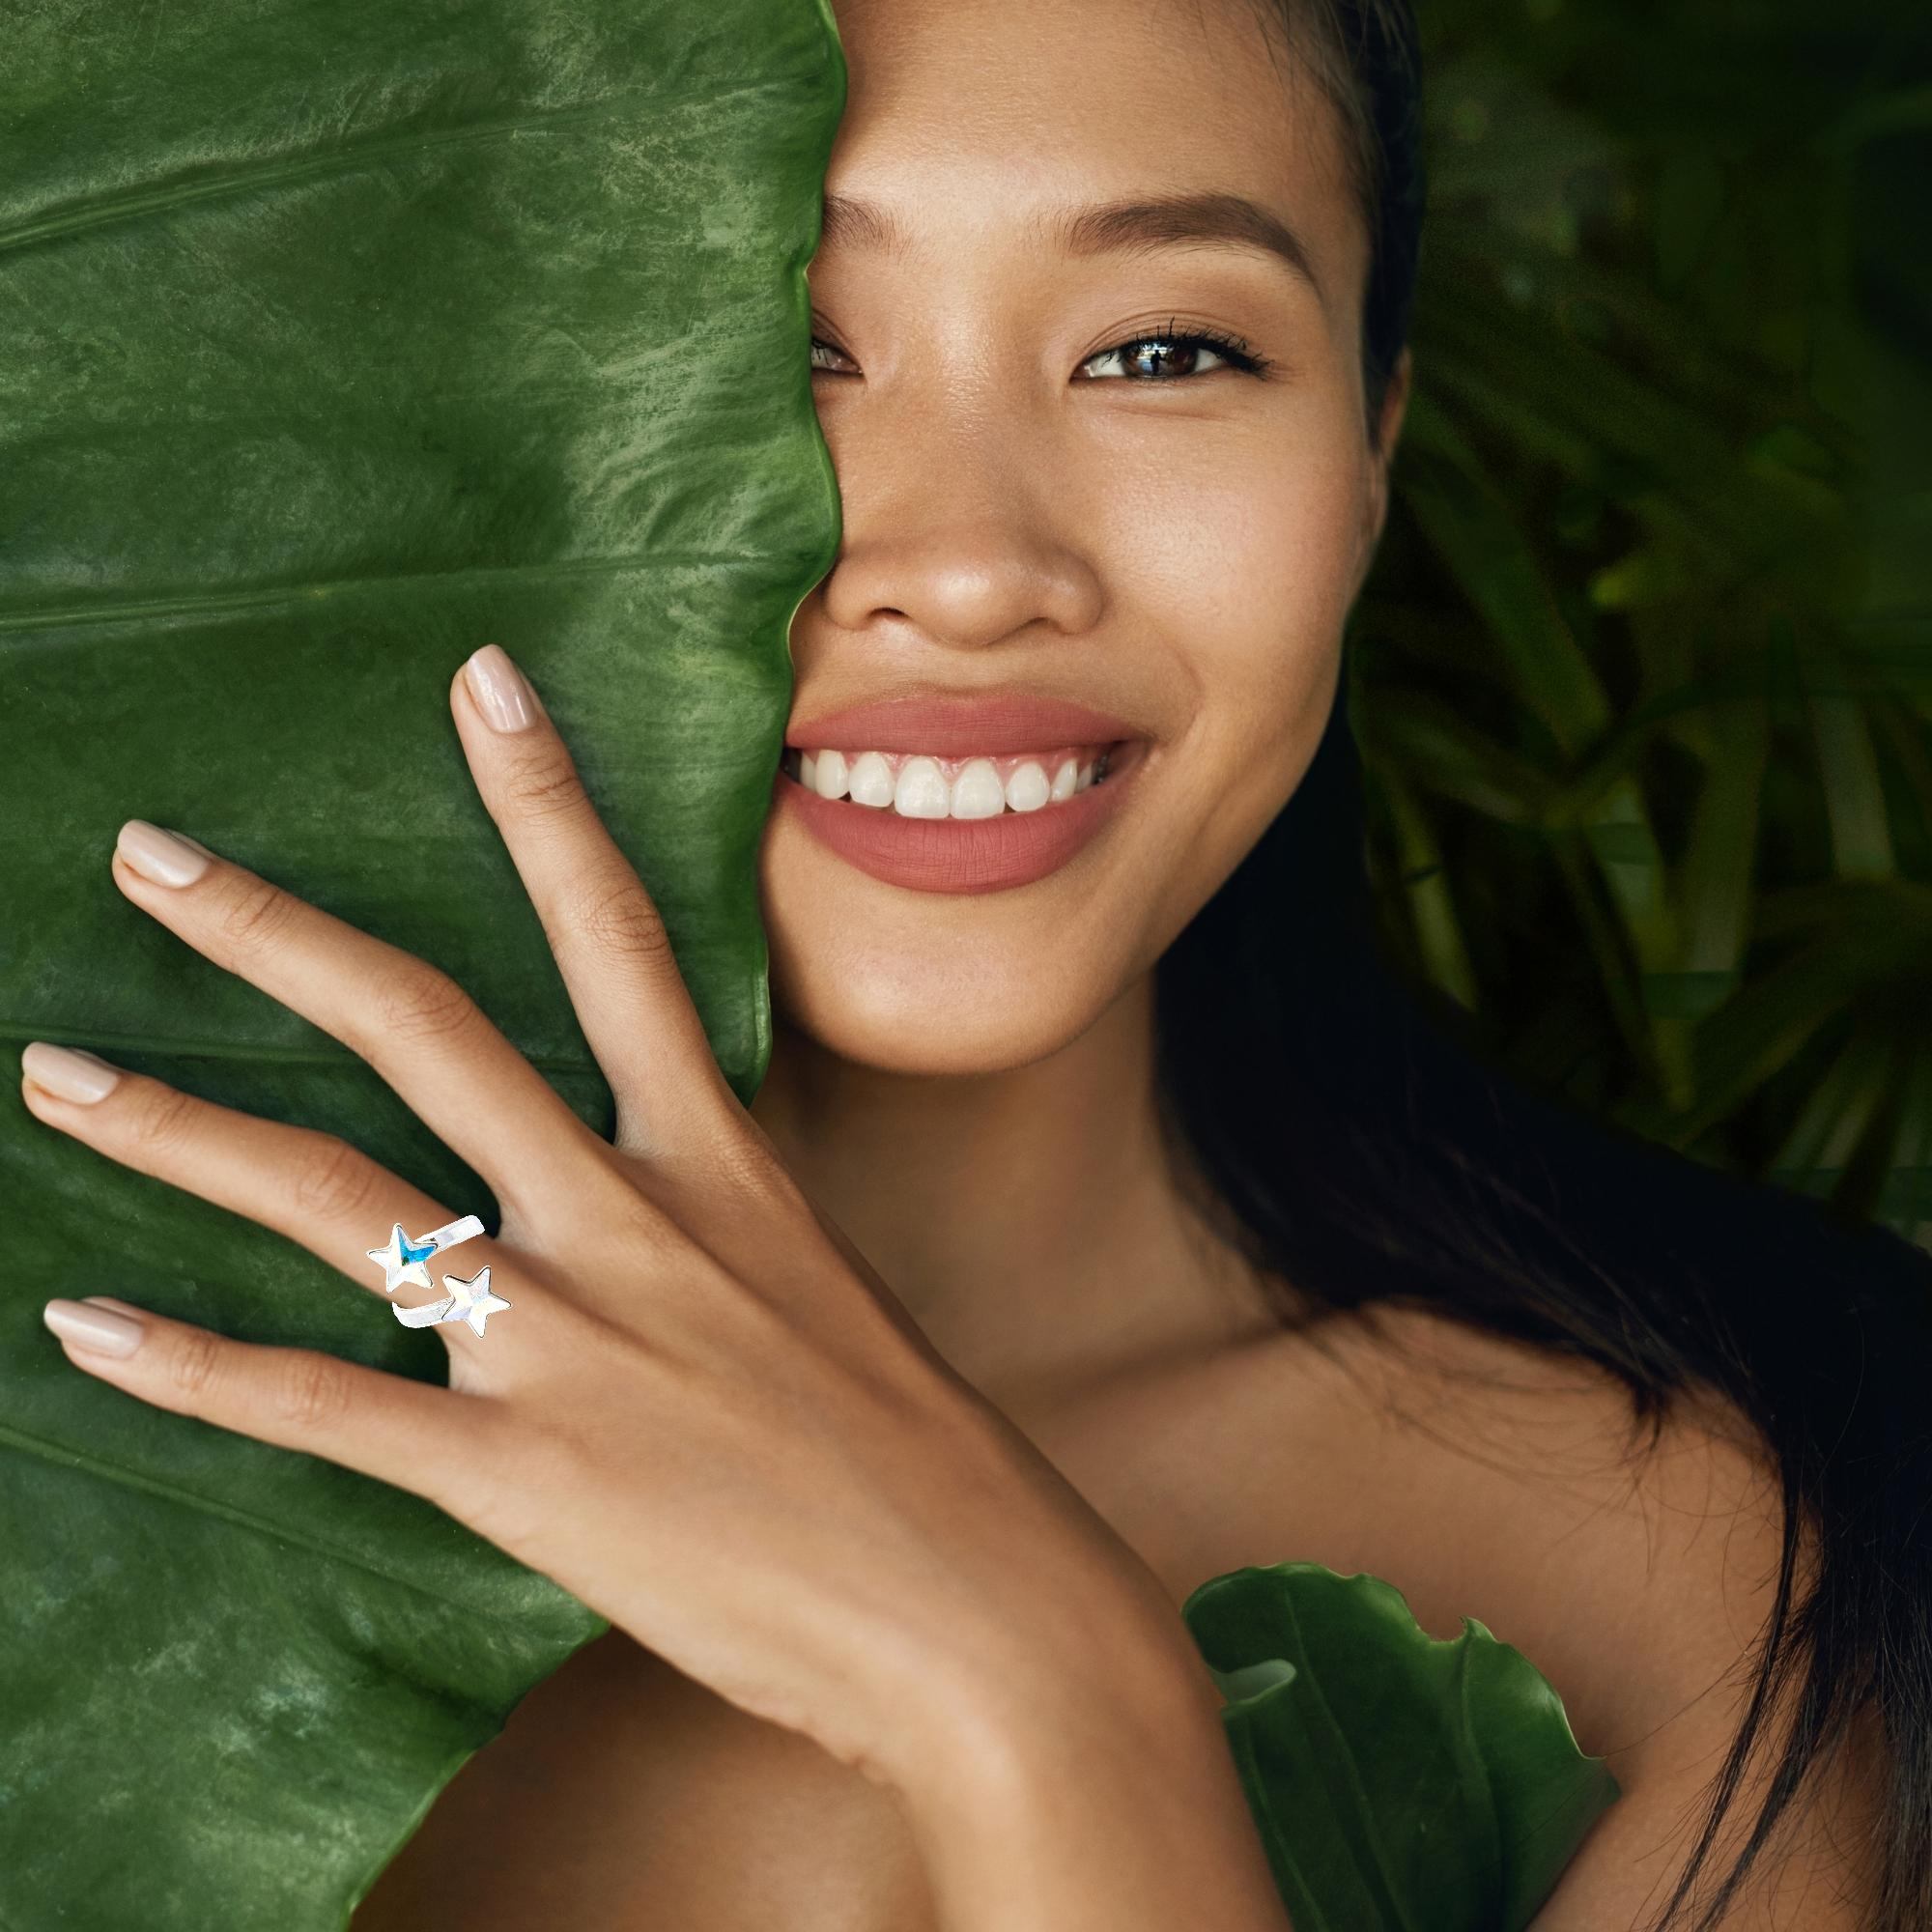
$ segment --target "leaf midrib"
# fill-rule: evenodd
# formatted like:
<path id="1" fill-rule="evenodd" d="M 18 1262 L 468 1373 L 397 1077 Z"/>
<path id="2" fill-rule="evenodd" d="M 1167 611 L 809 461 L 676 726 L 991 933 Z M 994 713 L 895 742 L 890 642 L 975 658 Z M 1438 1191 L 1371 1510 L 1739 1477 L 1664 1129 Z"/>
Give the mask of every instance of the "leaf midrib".
<path id="1" fill-rule="evenodd" d="M 119 604 L 106 602 L 19 607 L 0 617 L 0 632 L 41 629 L 64 625 L 130 622 L 153 616 L 197 615 L 270 608 L 297 600 L 369 588 L 434 582 L 469 581 L 484 583 L 499 581 L 599 576 L 668 566 L 753 565 L 770 569 L 774 554 L 721 551 L 660 551 L 631 556 L 545 559 L 517 564 L 462 566 L 370 577 L 312 581 L 295 584 L 259 586 L 211 595 L 160 597 Z"/>
<path id="2" fill-rule="evenodd" d="M 1317 1671 L 1305 1671 L 1307 1691 L 1339 1745 L 1339 1755 L 1354 1804 L 1359 1839 L 1373 1855 L 1373 1867 L 1367 1874 L 1381 1892 L 1391 1916 L 1390 1924 L 1404 1932 L 1424 1932 L 1409 1917 L 1407 1898 L 1400 1892 L 1391 1871 L 1389 1854 L 1382 1837 L 1379 1815 L 1372 1803 L 1345 1727 L 1339 1722 Z M 1306 1659 L 1311 1653 L 1297 1605 L 1291 1596 L 1282 1601 L 1298 1654 Z"/>
<path id="3" fill-rule="evenodd" d="M 629 90 L 592 101 L 494 121 L 475 121 L 435 129 L 418 130 L 300 156 L 196 173 L 157 187 L 78 203 L 54 213 L 0 232 L 0 253 L 11 252 L 129 216 L 163 211 L 207 199 L 344 172 L 389 156 L 510 137 L 523 132 L 549 132 L 559 124 L 588 123 L 645 102 L 669 99 L 707 106 L 744 95 L 797 86 L 797 76 L 785 74 L 707 94 L 658 89 Z"/>
<path id="4" fill-rule="evenodd" d="M 510 1629 L 522 1629 L 517 1620 L 490 1607 L 463 1602 L 369 1562 L 366 1558 L 286 1524 L 205 1495 L 185 1487 L 62 1445 L 53 1443 L 0 1422 L 0 1445 L 18 1449 L 51 1463 L 78 1467 L 126 1488 L 155 1493 L 176 1503 L 223 1520 L 281 1543 L 292 1544 L 325 1559 L 352 1568 L 469 1619 L 483 1618 Z"/>

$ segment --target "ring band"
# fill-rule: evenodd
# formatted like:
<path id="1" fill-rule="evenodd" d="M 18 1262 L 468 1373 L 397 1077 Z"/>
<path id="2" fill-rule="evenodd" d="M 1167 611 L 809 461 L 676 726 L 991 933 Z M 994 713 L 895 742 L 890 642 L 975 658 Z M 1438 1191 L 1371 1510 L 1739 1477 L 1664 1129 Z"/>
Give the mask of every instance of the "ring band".
<path id="1" fill-rule="evenodd" d="M 419 1250 L 426 1245 L 430 1252 L 434 1253 L 484 1233 L 484 1226 L 479 1217 L 469 1213 L 416 1239 L 411 1245 Z"/>

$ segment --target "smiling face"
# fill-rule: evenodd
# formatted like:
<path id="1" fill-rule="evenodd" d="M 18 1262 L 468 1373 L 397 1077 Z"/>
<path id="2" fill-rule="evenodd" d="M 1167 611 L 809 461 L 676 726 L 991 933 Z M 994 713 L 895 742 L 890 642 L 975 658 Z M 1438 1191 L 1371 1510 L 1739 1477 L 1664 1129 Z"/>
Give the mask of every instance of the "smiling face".
<path id="1" fill-rule="evenodd" d="M 842 548 L 792 622 L 795 702 L 760 865 L 776 1004 L 783 1019 L 845 1060 L 910 1073 L 993 1072 L 1034 1062 L 1077 1037 L 1143 977 L 1279 812 L 1311 762 L 1335 696 L 1344 624 L 1381 530 L 1384 467 L 1364 432 L 1359 329 L 1370 242 L 1345 168 L 1340 118 L 1313 80 L 1269 47 L 1244 0 L 1179 9 L 1152 0 L 839 0 L 849 99 L 827 174 L 825 233 L 811 269 L 814 399 L 842 498 Z M 1094 206 L 1198 197 L 1232 237 L 1181 237 L 1182 219 L 1085 213 Z M 1111 720 L 1016 711 L 1013 698 L 1061 699 Z M 853 707 L 933 697 L 954 702 L 838 722 Z"/>

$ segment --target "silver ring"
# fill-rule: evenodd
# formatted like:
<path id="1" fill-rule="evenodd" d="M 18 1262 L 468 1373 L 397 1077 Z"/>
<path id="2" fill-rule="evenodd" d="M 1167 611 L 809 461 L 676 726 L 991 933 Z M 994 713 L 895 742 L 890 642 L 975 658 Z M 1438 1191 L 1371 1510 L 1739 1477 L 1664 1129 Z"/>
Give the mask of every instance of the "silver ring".
<path id="1" fill-rule="evenodd" d="M 400 1224 L 393 1224 L 389 1240 L 384 1247 L 365 1251 L 368 1258 L 384 1267 L 384 1292 L 391 1294 L 403 1283 L 432 1288 L 427 1263 L 439 1252 L 484 1232 L 482 1221 L 471 1213 L 419 1237 L 408 1236 Z M 407 1327 L 425 1327 L 446 1321 L 467 1321 L 480 1337 L 488 1314 L 512 1305 L 492 1293 L 489 1288 L 490 1269 L 487 1265 L 468 1281 L 444 1275 L 443 1286 L 456 1292 L 440 1301 L 411 1308 L 392 1303 L 392 1314 Z"/>

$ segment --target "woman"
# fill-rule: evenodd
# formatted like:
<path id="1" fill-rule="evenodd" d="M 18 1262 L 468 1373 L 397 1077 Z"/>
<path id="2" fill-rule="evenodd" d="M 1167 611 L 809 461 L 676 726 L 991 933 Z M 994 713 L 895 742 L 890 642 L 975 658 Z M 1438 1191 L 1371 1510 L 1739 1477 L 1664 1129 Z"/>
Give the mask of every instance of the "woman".
<path id="1" fill-rule="evenodd" d="M 497 1193 L 502 1232 L 466 1251 L 506 1306 L 481 1341 L 449 1324 L 449 1393 L 294 1351 L 246 1348 L 116 1303 L 49 1305 L 76 1363 L 141 1397 L 416 1487 L 612 1619 L 455 1779 L 356 1914 L 357 1932 L 441 1926 L 1268 1929 L 1286 1922 L 1175 1605 L 1210 1575 L 1297 1557 L 1391 1579 L 1436 1636 L 1473 1614 L 1541 1667 L 1623 1788 L 1535 1920 L 1542 1932 L 1651 1923 L 1903 1930 L 1930 1913 L 1926 1467 L 1898 1364 L 1923 1352 L 1924 1258 L 1533 1105 L 1420 1025 L 1368 952 L 1340 666 L 1344 626 L 1379 539 L 1409 377 L 1403 342 L 1418 216 L 1412 21 L 1398 1 L 1176 11 L 1146 0 L 847 0 L 838 14 L 852 78 L 812 272 L 814 392 L 844 506 L 842 553 L 793 621 L 797 695 L 761 867 L 781 1037 L 750 1118 L 723 1087 L 637 879 L 599 828 L 539 702 L 492 646 L 451 687 L 470 768 L 530 891 L 620 1112 L 614 1150 L 590 1135 L 454 985 L 223 860 L 137 822 L 124 829 L 114 876 L 133 902 L 360 1050 Z M 342 1144 L 237 1116 L 36 1042 L 24 1092 L 48 1125 L 284 1231 L 362 1280 L 369 1230 L 452 1217 Z"/>

